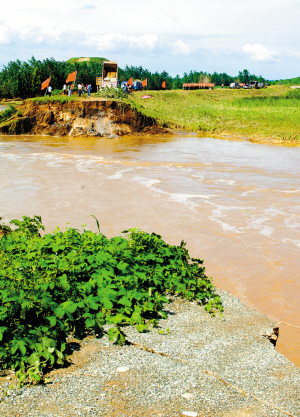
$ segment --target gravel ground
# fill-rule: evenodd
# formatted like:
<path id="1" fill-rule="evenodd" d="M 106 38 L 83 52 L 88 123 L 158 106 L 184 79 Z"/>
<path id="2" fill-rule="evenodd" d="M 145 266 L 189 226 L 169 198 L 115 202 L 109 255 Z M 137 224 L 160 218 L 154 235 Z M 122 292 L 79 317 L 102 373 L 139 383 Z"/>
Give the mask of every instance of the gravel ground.
<path id="1" fill-rule="evenodd" d="M 82 344 L 82 352 L 75 352 L 73 357 L 82 355 L 85 362 L 50 374 L 50 382 L 44 385 L 25 387 L 21 389 L 7 389 L 13 381 L 6 381 L 0 385 L 0 416 L 11 416 L 91 416 L 124 417 L 142 416 L 169 417 L 178 416 L 203 417 L 248 416 L 267 417 L 300 416 L 300 369 L 278 353 L 265 335 L 272 333 L 275 323 L 261 313 L 247 307 L 228 293 L 220 291 L 225 311 L 223 317 L 212 317 L 196 303 L 176 299 L 165 307 L 169 314 L 167 320 L 160 320 L 159 327 L 141 335 L 133 328 L 127 328 L 126 332 L 131 343 L 121 347 L 111 344 L 105 336 L 100 339 L 90 338 Z"/>

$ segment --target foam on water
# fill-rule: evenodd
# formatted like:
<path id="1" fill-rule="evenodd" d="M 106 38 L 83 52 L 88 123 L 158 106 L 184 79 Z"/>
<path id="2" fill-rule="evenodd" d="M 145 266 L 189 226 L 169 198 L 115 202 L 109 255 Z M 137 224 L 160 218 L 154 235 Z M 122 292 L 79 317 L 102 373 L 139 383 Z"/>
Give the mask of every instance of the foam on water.
<path id="1" fill-rule="evenodd" d="M 262 224 L 264 223 L 269 220 L 270 220 L 270 218 L 265 216 L 252 216 L 251 218 L 247 220 L 247 227 L 244 229 L 254 229 L 258 230 L 260 234 L 267 237 L 271 237 L 273 233 L 274 229 L 272 227 Z"/>
<path id="2" fill-rule="evenodd" d="M 294 230 L 294 231 L 299 233 L 300 231 L 300 214 L 298 214 L 284 219 L 284 221 L 287 227 Z M 299 213 L 300 211 L 300 207 L 298 207 Z"/>
<path id="3" fill-rule="evenodd" d="M 123 177 L 123 173 L 128 172 L 133 170 L 134 169 L 131 168 L 127 169 L 119 171 L 112 175 L 107 177 L 109 179 L 119 179 Z"/>
<path id="4" fill-rule="evenodd" d="M 282 241 L 284 243 L 291 243 L 297 247 L 300 248 L 300 240 L 296 240 L 295 238 L 295 240 L 286 238 L 283 238 Z"/>
<path id="5" fill-rule="evenodd" d="M 22 158 L 22 156 L 14 154 L 6 153 L 2 152 L 4 153 L 0 153 L 0 156 L 5 158 L 11 161 L 18 160 Z"/>
<path id="6" fill-rule="evenodd" d="M 194 209 L 199 205 L 194 202 L 190 202 L 189 199 L 207 199 L 213 197 L 213 195 L 192 194 L 180 193 L 173 193 L 162 190 L 157 187 L 155 187 L 152 185 L 161 183 L 161 180 L 153 179 L 145 178 L 147 177 L 136 176 L 135 178 L 134 176 L 134 181 L 138 182 L 140 184 L 145 186 L 155 193 L 164 194 L 168 196 L 170 200 L 179 203 L 183 204 L 188 207 L 192 209 Z"/>
<path id="7" fill-rule="evenodd" d="M 216 180 L 212 180 L 212 182 L 220 183 L 224 182 L 223 183 L 229 184 L 227 185 L 232 185 L 236 183 L 236 181 L 234 180 L 222 179 L 218 179 Z"/>

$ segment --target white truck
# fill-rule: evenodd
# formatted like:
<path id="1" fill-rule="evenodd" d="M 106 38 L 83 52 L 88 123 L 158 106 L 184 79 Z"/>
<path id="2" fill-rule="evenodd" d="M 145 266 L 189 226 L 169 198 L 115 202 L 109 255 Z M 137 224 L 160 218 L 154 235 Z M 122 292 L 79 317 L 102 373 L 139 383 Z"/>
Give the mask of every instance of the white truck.
<path id="1" fill-rule="evenodd" d="M 96 77 L 96 81 L 97 89 L 102 89 L 107 87 L 110 88 L 110 87 L 117 88 L 118 84 L 118 66 L 117 62 L 111 61 L 104 61 L 103 64 L 102 73 L 102 77 Z"/>

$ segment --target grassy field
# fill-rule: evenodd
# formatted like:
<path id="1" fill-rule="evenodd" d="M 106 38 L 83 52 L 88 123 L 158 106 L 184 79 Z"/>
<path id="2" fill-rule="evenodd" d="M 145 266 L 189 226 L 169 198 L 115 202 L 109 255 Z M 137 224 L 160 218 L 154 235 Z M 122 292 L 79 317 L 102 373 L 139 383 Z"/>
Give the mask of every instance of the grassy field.
<path id="1" fill-rule="evenodd" d="M 294 77 L 296 78 L 286 79 L 282 80 L 272 81 L 272 84 L 279 85 L 280 83 L 286 85 L 286 84 L 289 85 L 300 85 L 300 77 Z"/>
<path id="2" fill-rule="evenodd" d="M 74 57 L 76 58 L 72 58 L 67 61 L 68 62 L 72 64 L 76 63 L 77 62 L 86 62 L 88 63 L 90 62 L 101 63 L 102 65 L 103 61 L 107 61 L 107 59 L 106 58 L 96 57 L 88 57 L 90 58 L 82 57 Z"/>
<path id="3" fill-rule="evenodd" d="M 222 89 L 185 91 L 187 90 L 156 91 L 146 92 L 153 97 L 149 99 L 142 99 L 143 92 L 134 93 L 129 100 L 135 108 L 148 116 L 152 116 L 161 122 L 165 127 L 190 130 L 196 132 L 208 133 L 218 135 L 230 135 L 248 138 L 255 141 L 272 141 L 276 143 L 300 143 L 300 91 L 294 90 L 286 86 L 275 86 L 261 90 L 234 90 Z"/>

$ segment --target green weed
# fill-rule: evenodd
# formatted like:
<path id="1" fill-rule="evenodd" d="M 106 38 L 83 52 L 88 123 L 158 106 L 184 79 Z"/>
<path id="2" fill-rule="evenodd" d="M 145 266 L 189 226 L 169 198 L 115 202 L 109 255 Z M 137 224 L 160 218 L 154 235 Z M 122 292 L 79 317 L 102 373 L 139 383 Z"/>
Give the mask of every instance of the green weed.
<path id="1" fill-rule="evenodd" d="M 107 87 L 105 88 L 100 90 L 94 94 L 95 97 L 112 98 L 118 99 L 123 98 L 127 98 L 128 96 L 129 95 L 122 90 L 124 89 L 119 88 Z"/>
<path id="2" fill-rule="evenodd" d="M 40 104 L 47 103 L 53 103 L 57 102 L 62 104 L 67 103 L 71 101 L 78 101 L 78 96 L 69 96 L 71 97 L 64 95 L 65 96 L 56 95 L 58 96 L 54 96 L 48 97 L 50 96 L 37 97 L 30 99 L 26 99 L 31 101 L 34 103 Z"/>
<path id="3" fill-rule="evenodd" d="M 13 116 L 18 112 L 13 105 L 9 104 L 9 108 L 8 108 L 0 113 L 0 124 L 7 120 Z"/>
<path id="4" fill-rule="evenodd" d="M 183 242 L 178 246 L 172 246 L 164 242 L 160 236 L 154 233 L 150 234 L 135 229 L 123 232 L 125 237 L 118 236 L 109 239 L 100 233 L 100 227 L 97 221 L 99 234 L 86 230 L 81 231 L 68 227 L 64 233 L 58 229 L 54 233 L 41 236 L 39 231 L 45 229 L 39 216 L 31 218 L 24 216 L 22 220 L 11 220 L 12 227 L 2 225 L 2 235 L 0 240 L 0 364 L 2 368 L 14 369 L 20 385 L 27 381 L 37 383 L 41 381 L 45 370 L 64 365 L 66 354 L 66 338 L 71 332 L 80 339 L 91 331 L 97 334 L 105 333 L 103 326 L 107 324 L 113 325 L 107 332 L 110 340 L 121 345 L 125 343 L 126 335 L 123 327 L 130 325 L 135 326 L 139 332 L 145 331 L 149 325 L 157 326 L 157 318 L 167 318 L 167 314 L 163 309 L 163 305 L 168 302 L 165 294 L 177 294 L 189 300 L 198 300 L 208 312 L 222 311 L 221 299 L 215 292 L 211 281 L 205 274 L 202 260 L 191 258 Z"/>

